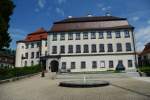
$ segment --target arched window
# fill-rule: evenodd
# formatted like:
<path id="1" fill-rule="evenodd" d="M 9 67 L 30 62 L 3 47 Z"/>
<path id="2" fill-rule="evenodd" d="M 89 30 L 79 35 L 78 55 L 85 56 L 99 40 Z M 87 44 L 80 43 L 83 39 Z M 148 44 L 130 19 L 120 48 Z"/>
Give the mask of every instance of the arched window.
<path id="1" fill-rule="evenodd" d="M 24 66 L 27 66 L 27 61 L 25 61 L 24 64 Z"/>

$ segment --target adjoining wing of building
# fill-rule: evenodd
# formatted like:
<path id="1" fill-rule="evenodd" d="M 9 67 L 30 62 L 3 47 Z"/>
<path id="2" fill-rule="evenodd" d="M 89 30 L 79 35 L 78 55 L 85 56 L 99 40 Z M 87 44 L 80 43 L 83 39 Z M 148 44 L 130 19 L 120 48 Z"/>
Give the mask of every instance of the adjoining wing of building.
<path id="1" fill-rule="evenodd" d="M 139 66 L 150 66 L 150 42 L 146 44 L 144 49 L 143 50 L 139 55 Z"/>
<path id="2" fill-rule="evenodd" d="M 47 55 L 46 56 L 42 56 L 42 58 L 45 58 L 46 66 L 46 70 L 54 72 L 74 72 L 97 71 L 101 71 L 121 69 L 124 70 L 135 70 L 136 60 L 134 40 L 134 32 L 133 34 L 134 27 L 129 24 L 126 18 L 123 18 L 111 16 L 89 16 L 85 17 L 81 17 L 75 18 L 71 17 L 57 22 L 54 22 L 52 27 L 48 33 L 44 33 L 41 32 L 41 35 L 45 36 L 44 40 L 39 38 L 37 40 L 34 38 L 38 34 L 39 36 L 39 33 L 33 33 L 29 34 L 25 40 L 17 42 L 17 51 L 16 62 L 16 66 L 29 66 L 33 64 L 38 64 L 36 63 L 40 60 L 36 59 L 36 55 L 39 49 L 38 46 L 34 46 L 39 42 L 37 41 L 43 41 L 41 51 L 42 49 L 42 54 L 47 51 Z M 48 47 L 44 47 L 46 42 Z M 47 34 L 49 35 L 46 39 Z"/>
<path id="3" fill-rule="evenodd" d="M 40 60 L 40 56 L 43 56 L 47 55 L 47 38 L 48 34 L 47 31 L 46 31 L 42 28 L 39 29 L 35 32 L 28 34 L 24 40 L 17 41 L 16 57 L 16 61 L 15 66 L 18 67 L 30 66 L 39 64 Z"/>

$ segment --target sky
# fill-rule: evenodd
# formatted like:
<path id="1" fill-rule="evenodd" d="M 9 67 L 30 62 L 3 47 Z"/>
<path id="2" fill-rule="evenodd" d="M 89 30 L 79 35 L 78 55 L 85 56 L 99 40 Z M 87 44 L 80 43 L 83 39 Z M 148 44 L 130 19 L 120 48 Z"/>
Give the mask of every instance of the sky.
<path id="1" fill-rule="evenodd" d="M 150 42 L 150 0 L 13 0 L 13 1 L 16 6 L 14 10 L 13 14 L 11 17 L 9 30 L 12 40 L 10 47 L 11 48 L 15 49 L 16 47 L 16 41 L 24 39 L 26 35 L 37 30 L 37 29 L 42 27 L 47 30 L 50 30 L 51 26 L 52 26 L 53 22 L 61 20 L 67 18 L 68 16 L 79 17 L 88 16 L 86 15 L 91 14 L 94 16 L 104 16 L 107 11 L 109 11 L 110 12 L 112 16 L 124 17 L 128 19 L 129 23 L 135 27 L 134 31 L 135 35 L 136 45 L 137 51 L 141 51 L 144 47 L 144 45 L 148 42 Z"/>

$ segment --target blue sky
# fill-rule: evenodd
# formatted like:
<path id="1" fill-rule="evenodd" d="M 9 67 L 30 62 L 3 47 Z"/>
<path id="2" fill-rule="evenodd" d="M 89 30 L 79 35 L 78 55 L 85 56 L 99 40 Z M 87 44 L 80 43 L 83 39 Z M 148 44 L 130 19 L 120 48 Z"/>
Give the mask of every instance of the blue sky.
<path id="1" fill-rule="evenodd" d="M 97 16 L 103 16 L 109 10 L 113 16 L 125 17 L 128 18 L 129 23 L 135 27 L 136 43 L 137 49 L 138 51 L 143 49 L 145 43 L 150 42 L 150 0 L 13 0 L 16 7 L 12 16 L 11 17 L 10 26 L 9 31 L 13 40 L 10 47 L 15 49 L 16 47 L 16 41 L 19 40 L 24 39 L 27 34 L 33 32 L 37 29 L 41 27 L 45 28 L 46 30 L 50 29 L 53 22 L 56 21 L 66 18 L 70 15 L 74 17 L 85 16 L 90 13 L 91 14 Z"/>

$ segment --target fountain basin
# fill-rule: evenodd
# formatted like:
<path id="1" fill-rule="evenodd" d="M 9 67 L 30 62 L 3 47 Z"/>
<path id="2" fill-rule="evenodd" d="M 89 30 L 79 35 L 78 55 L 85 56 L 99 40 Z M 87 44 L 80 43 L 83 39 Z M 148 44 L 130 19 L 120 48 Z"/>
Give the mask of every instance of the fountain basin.
<path id="1" fill-rule="evenodd" d="M 100 80 L 86 80 L 86 82 L 83 80 L 76 80 L 72 81 L 63 81 L 59 83 L 59 86 L 68 87 L 82 88 L 95 87 L 100 87 L 109 85 L 109 82 Z"/>

